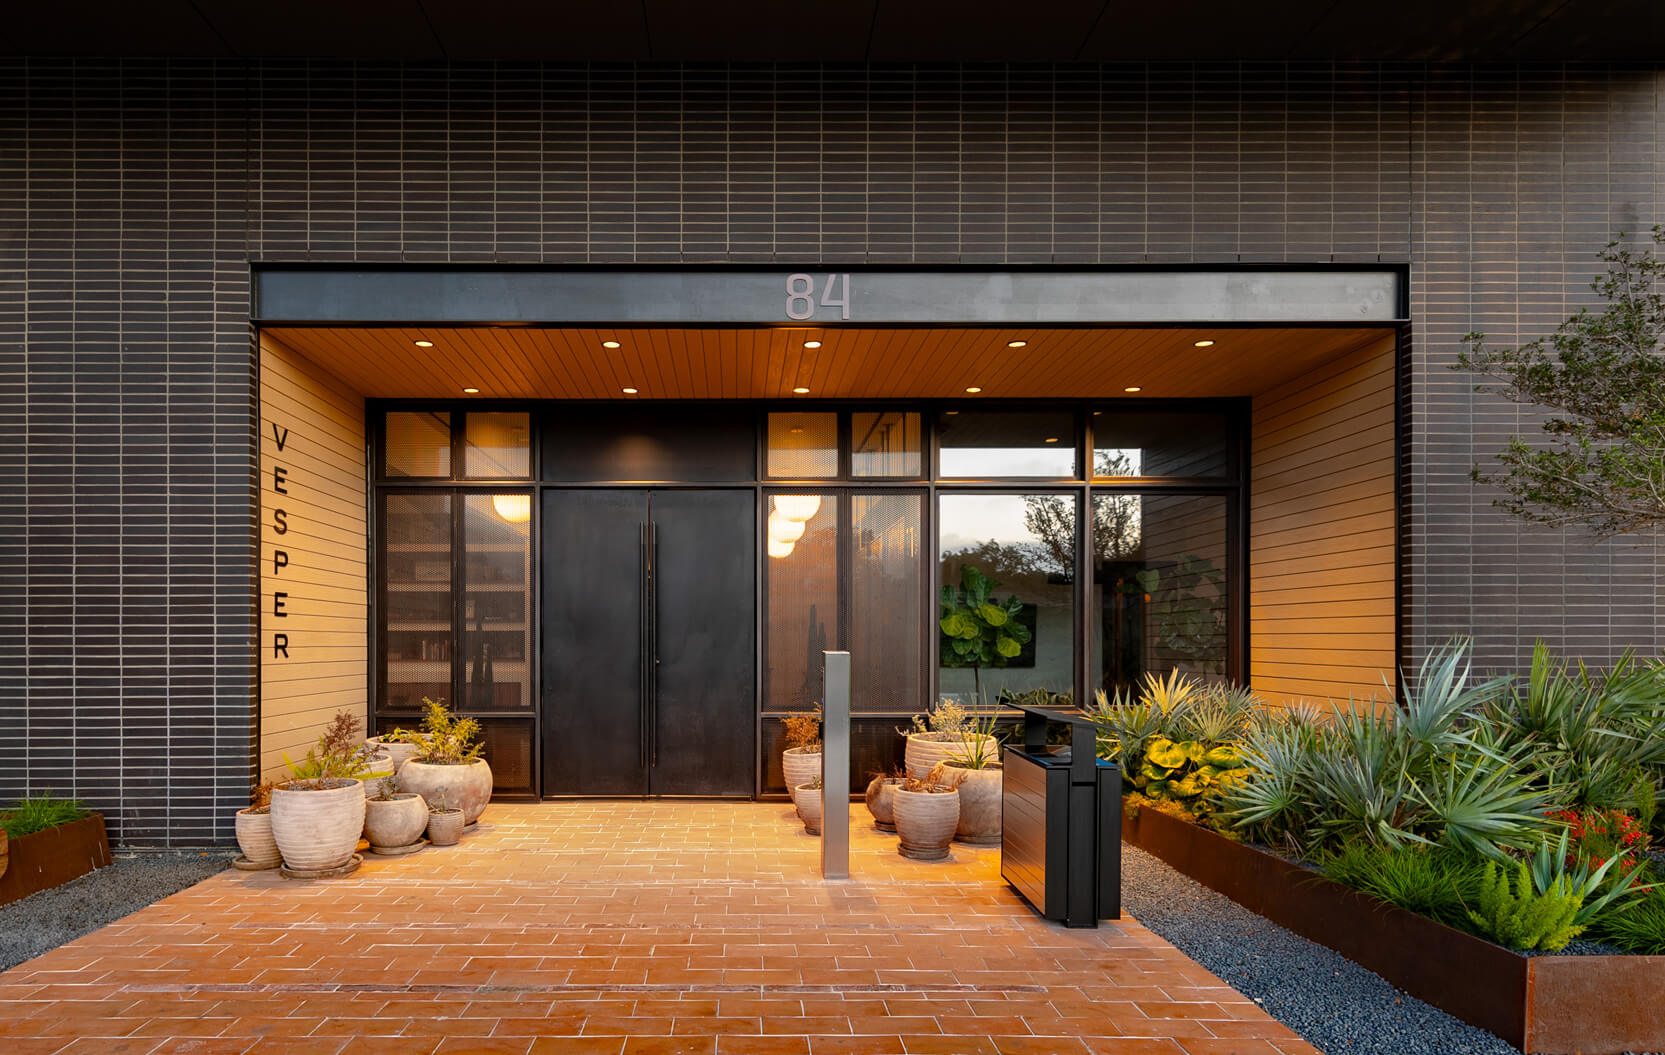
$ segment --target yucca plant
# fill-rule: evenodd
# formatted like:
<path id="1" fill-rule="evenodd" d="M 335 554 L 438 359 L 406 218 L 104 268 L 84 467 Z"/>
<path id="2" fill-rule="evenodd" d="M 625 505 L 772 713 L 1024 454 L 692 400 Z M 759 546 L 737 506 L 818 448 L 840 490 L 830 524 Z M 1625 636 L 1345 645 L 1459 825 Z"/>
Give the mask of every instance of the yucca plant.
<path id="1" fill-rule="evenodd" d="M 1558 890 L 1576 894 L 1581 902 L 1573 921 L 1582 928 L 1592 923 L 1597 917 L 1624 911 L 1631 907 L 1633 896 L 1650 891 L 1651 887 L 1637 885 L 1645 870 L 1638 868 L 1613 872 L 1615 878 L 1603 888 L 1608 875 L 1626 857 L 1623 851 L 1597 865 L 1584 856 L 1569 853 L 1569 833 L 1564 827 L 1556 844 L 1547 839 L 1541 841 L 1528 862 L 1534 888 L 1541 896 Z"/>

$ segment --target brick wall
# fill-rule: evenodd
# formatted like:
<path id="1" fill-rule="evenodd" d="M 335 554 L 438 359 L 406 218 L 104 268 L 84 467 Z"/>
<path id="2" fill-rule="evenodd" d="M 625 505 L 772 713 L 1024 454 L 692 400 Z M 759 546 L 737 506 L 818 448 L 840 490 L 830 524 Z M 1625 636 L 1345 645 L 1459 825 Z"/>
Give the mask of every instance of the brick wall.
<path id="1" fill-rule="evenodd" d="M 255 378 L 248 328 L 248 260 L 497 263 L 1077 263 L 1411 262 L 1413 302 L 1406 625 L 1413 654 L 1454 631 L 1476 631 L 1486 663 L 1517 662 L 1538 635 L 1600 661 L 1627 645 L 1660 645 L 1661 542 L 1603 543 L 1525 528 L 1494 512 L 1465 476 L 1475 458 L 1530 421 L 1446 369 L 1463 331 L 1480 326 L 1502 337 L 1542 332 L 1584 300 L 1593 251 L 1617 228 L 1639 229 L 1665 214 L 1661 70 L 1555 66 L 1495 69 L 1255 64 L 1090 67 L 677 67 L 6 60 L 0 69 L 0 639 L 0 799 L 40 789 L 79 794 L 108 811 L 119 843 L 186 846 L 224 840 L 252 767 Z"/>

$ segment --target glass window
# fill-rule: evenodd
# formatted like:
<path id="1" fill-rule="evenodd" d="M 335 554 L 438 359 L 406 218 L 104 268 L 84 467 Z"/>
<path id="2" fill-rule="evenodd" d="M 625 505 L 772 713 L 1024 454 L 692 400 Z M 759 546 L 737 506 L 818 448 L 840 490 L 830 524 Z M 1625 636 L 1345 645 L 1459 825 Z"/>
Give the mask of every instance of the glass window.
<path id="1" fill-rule="evenodd" d="M 525 492 L 487 495 L 473 494 L 464 497 L 465 594 L 464 599 L 464 709 L 470 711 L 505 711 L 530 709 L 530 556 L 531 496 Z"/>
<path id="2" fill-rule="evenodd" d="M 413 478 L 446 477 L 451 476 L 451 437 L 449 412 L 411 411 L 387 413 L 385 433 L 385 476 Z"/>
<path id="3" fill-rule="evenodd" d="M 856 477 L 918 477 L 923 472 L 921 414 L 909 412 L 854 412 L 852 416 L 852 475 Z"/>
<path id="4" fill-rule="evenodd" d="M 938 421 L 941 476 L 968 478 L 1033 477 L 1074 478 L 1076 469 L 1074 413 L 1067 411 L 1015 411 L 963 409 L 942 411 Z"/>
<path id="5" fill-rule="evenodd" d="M 392 494 L 384 496 L 383 564 L 386 584 L 385 625 L 385 709 L 418 711 L 424 698 L 446 701 L 452 694 L 452 551 L 451 496 L 446 494 Z"/>
<path id="6" fill-rule="evenodd" d="M 1124 413 L 1108 409 L 1093 412 L 1094 477 L 1226 477 L 1230 472 L 1227 420 L 1223 413 Z"/>
<path id="7" fill-rule="evenodd" d="M 1227 574 L 1227 500 L 1224 496 L 1094 494 L 1093 499 L 1092 668 L 1095 687 L 1108 692 L 1137 685 L 1148 672 L 1164 678 L 1174 669 L 1210 682 L 1227 677 L 1229 602 Z"/>
<path id="8" fill-rule="evenodd" d="M 768 414 L 767 464 L 766 473 L 771 477 L 794 479 L 829 478 L 838 476 L 838 441 L 837 414 L 832 412 L 785 412 Z"/>
<path id="9" fill-rule="evenodd" d="M 769 496 L 765 543 L 768 556 L 765 562 L 766 669 L 764 673 L 764 707 L 768 710 L 809 710 L 821 696 L 822 650 L 837 648 L 839 620 L 837 571 L 838 501 L 833 494 L 798 493 Z"/>
<path id="10" fill-rule="evenodd" d="M 529 415 L 525 412 L 482 412 L 468 411 L 465 416 L 465 473 L 468 477 L 484 479 L 525 479 L 531 476 L 529 430 Z"/>
<path id="11" fill-rule="evenodd" d="M 919 493 L 853 494 L 851 498 L 850 643 L 852 662 L 852 711 L 919 711 L 922 705 L 922 637 L 924 574 L 920 535 L 925 497 Z"/>
<path id="12" fill-rule="evenodd" d="M 1074 495 L 1034 494 L 1026 495 L 944 495 L 940 497 L 939 538 L 942 582 L 938 616 L 939 689 L 942 696 L 992 706 L 1000 692 L 1044 688 L 1053 692 L 1071 692 L 1074 682 L 1074 568 L 1079 536 L 1077 502 Z"/>

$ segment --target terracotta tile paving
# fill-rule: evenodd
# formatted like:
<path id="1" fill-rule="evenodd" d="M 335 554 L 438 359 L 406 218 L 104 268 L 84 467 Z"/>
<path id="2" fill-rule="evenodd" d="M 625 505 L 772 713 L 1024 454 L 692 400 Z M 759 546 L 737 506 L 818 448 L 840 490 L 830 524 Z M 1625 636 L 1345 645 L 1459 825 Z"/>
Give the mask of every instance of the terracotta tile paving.
<path id="1" fill-rule="evenodd" d="M 998 878 L 998 849 L 955 846 L 950 863 L 910 862 L 853 807 L 851 880 L 828 884 L 819 878 L 819 847 L 782 804 L 586 803 L 493 806 L 461 845 L 401 858 L 373 858 L 352 878 L 297 883 L 270 874 L 228 871 L 0 976 L 0 1051 L 8 1055 L 200 1053 L 506 1055 L 823 1055 L 1315 1055 L 1317 1050 L 1131 918 L 1093 930 L 1069 930 L 1038 920 Z"/>

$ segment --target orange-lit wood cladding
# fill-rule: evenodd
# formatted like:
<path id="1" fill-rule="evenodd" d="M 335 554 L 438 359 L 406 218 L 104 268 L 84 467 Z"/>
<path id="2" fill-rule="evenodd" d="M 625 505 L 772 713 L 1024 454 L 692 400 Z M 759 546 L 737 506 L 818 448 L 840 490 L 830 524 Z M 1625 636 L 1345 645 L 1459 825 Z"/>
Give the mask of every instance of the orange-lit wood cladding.
<path id="1" fill-rule="evenodd" d="M 745 329 L 561 329 L 490 327 L 424 328 L 272 328 L 265 332 L 324 366 L 365 397 L 457 399 L 473 387 L 481 398 L 550 399 L 792 399 L 796 387 L 807 388 L 809 398 L 939 398 L 963 396 L 968 385 L 982 388 L 981 398 L 1119 397 L 1132 385 L 1146 398 L 1252 395 L 1295 377 L 1384 333 L 1368 328 L 1121 329 L 805 328 Z M 1197 340 L 1214 340 L 1212 347 L 1195 348 Z"/>

